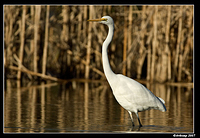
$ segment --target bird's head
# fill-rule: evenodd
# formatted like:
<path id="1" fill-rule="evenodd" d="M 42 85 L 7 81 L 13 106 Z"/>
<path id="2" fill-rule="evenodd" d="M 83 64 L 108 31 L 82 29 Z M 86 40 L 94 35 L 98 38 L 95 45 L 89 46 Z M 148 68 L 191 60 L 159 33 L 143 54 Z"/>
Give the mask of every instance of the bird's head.
<path id="1" fill-rule="evenodd" d="M 114 23 L 113 19 L 109 16 L 103 16 L 102 18 L 98 19 L 90 19 L 86 21 L 96 21 L 103 24 L 109 25 L 113 25 Z"/>

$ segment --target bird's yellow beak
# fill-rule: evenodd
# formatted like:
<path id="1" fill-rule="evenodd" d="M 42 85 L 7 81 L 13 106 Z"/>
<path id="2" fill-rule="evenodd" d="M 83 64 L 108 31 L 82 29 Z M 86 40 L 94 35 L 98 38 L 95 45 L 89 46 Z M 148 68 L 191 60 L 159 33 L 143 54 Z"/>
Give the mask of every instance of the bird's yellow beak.
<path id="1" fill-rule="evenodd" d="M 86 21 L 106 21 L 108 19 L 104 18 L 100 18 L 102 19 L 90 19 Z"/>

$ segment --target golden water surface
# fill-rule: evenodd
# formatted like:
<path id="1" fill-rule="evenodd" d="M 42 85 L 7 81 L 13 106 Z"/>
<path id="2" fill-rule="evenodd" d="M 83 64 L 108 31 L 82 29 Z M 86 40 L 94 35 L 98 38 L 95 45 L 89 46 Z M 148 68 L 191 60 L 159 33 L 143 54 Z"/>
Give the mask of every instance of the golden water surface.
<path id="1" fill-rule="evenodd" d="M 193 132 L 193 88 L 190 87 L 172 86 L 161 84 L 145 84 L 155 95 L 164 99 L 167 110 L 165 113 L 158 110 L 150 110 L 138 113 L 143 126 L 139 130 L 137 118 L 133 112 L 134 121 L 136 126 L 132 129 L 131 122 L 128 112 L 119 105 L 115 99 L 109 86 L 106 81 L 100 83 L 84 82 L 79 82 L 73 81 L 66 84 L 50 83 L 48 84 L 34 85 L 26 87 L 16 88 L 12 86 L 10 81 L 6 81 L 7 87 L 4 93 L 4 133 L 15 132 L 75 132 L 136 132 Z"/>

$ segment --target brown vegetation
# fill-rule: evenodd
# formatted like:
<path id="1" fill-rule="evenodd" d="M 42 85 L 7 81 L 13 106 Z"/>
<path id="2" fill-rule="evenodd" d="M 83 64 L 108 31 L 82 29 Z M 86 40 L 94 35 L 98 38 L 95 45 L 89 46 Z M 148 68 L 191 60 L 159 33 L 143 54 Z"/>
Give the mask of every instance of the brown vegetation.
<path id="1" fill-rule="evenodd" d="M 103 25 L 95 23 L 89 23 L 85 21 L 90 18 L 100 18 L 105 15 L 111 16 L 115 22 L 115 31 L 112 43 L 109 48 L 109 52 L 111 66 L 114 72 L 118 73 L 122 73 L 130 77 L 140 79 L 145 79 L 149 81 L 170 82 L 193 82 L 193 5 L 149 6 L 151 5 L 137 6 L 133 5 L 127 6 L 98 6 L 92 5 L 88 6 L 66 6 L 68 5 L 60 6 L 16 6 L 4 5 L 4 56 L 5 78 L 29 79 L 31 80 L 38 76 L 48 80 L 47 74 L 62 79 L 76 78 L 99 79 L 105 79 L 102 66 L 101 57 L 101 46 L 107 35 L 108 28 Z M 27 73 L 32 71 L 32 74 Z M 35 77 L 34 72 L 37 74 Z"/>

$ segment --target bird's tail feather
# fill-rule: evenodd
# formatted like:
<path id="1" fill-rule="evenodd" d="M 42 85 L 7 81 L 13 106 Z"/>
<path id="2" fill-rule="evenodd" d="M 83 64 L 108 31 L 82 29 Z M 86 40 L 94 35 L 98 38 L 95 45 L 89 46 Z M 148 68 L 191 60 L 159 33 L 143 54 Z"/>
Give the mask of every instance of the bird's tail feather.
<path id="1" fill-rule="evenodd" d="M 165 104 L 165 102 L 162 98 L 158 97 L 157 97 L 162 103 L 162 105 L 160 105 L 159 110 L 162 110 L 160 111 L 165 112 L 166 110 L 166 108 L 164 104 Z"/>

